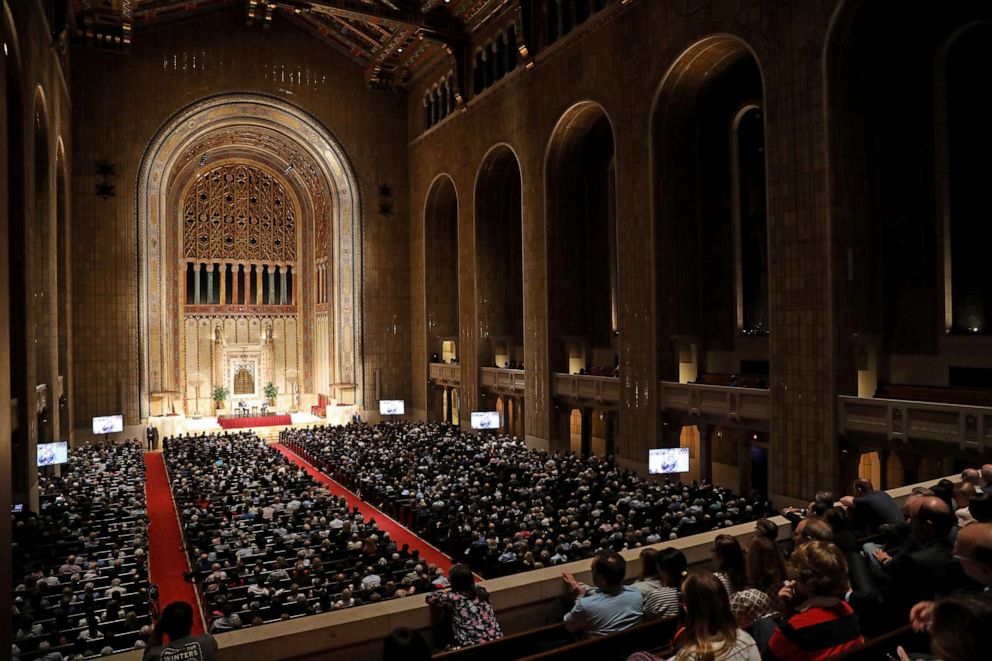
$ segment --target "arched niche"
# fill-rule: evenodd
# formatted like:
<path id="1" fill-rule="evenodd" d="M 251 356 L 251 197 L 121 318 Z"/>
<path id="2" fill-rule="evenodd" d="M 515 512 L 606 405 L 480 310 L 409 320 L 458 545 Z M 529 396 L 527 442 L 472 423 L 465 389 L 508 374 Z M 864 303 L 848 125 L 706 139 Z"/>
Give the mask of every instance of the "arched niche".
<path id="1" fill-rule="evenodd" d="M 767 361 L 767 342 L 769 301 L 767 203 L 764 150 L 764 86 L 761 68 L 750 46 L 735 35 L 718 34 L 701 39 L 685 50 L 666 72 L 655 99 L 651 120 L 651 138 L 657 291 L 659 315 L 659 370 L 665 379 L 679 378 L 680 353 L 696 355 L 701 363 L 695 367 L 705 371 L 739 372 L 741 356 Z M 742 345 L 741 336 L 759 336 L 760 346 Z M 721 365 L 707 365 L 707 356 L 719 356 Z"/>
<path id="2" fill-rule="evenodd" d="M 618 312 L 615 140 L 612 123 L 601 105 L 592 101 L 583 101 L 569 108 L 558 121 L 548 145 L 545 169 L 547 223 L 550 363 L 553 372 L 572 373 L 588 367 L 613 367 L 618 350 L 616 343 Z M 585 347 L 583 362 L 570 358 L 568 348 L 577 342 Z"/>
<path id="3" fill-rule="evenodd" d="M 326 339 L 327 355 L 316 352 L 322 365 L 315 364 L 312 353 L 304 356 L 303 390 L 327 393 L 332 383 L 356 384 L 356 404 L 363 406 L 364 378 L 362 360 L 362 219 L 361 196 L 354 170 L 339 141 L 312 116 L 280 100 L 252 93 L 215 96 L 195 103 L 178 112 L 162 126 L 147 146 L 141 163 L 136 191 L 139 246 L 140 406 L 142 418 L 150 413 L 150 392 L 181 389 L 179 367 L 180 275 L 177 238 L 180 234 L 178 201 L 192 174 L 206 162 L 234 156 L 261 163 L 280 173 L 296 192 L 312 238 L 301 243 L 305 283 L 314 281 L 318 262 L 331 268 L 327 336 L 304 347 L 308 353 Z M 303 328 L 307 326 L 307 314 L 316 314 L 316 287 L 304 286 L 300 293 Z"/>
<path id="4" fill-rule="evenodd" d="M 522 235 L 522 175 L 517 157 L 509 146 L 502 144 L 494 147 L 487 153 L 477 174 L 474 199 L 475 215 L 476 298 L 480 303 L 478 310 L 480 365 L 493 367 L 504 367 L 506 362 L 523 360 L 523 294 Z M 495 363 L 496 355 L 504 357 L 503 362 Z"/>

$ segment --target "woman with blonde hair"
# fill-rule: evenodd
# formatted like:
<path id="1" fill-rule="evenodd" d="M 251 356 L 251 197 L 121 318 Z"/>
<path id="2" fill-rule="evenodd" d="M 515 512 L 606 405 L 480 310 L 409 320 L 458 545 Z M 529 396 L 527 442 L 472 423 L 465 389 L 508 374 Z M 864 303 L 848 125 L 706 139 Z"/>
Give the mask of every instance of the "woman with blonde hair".
<path id="1" fill-rule="evenodd" d="M 688 574 L 682 586 L 685 609 L 685 625 L 676 638 L 676 643 L 681 649 L 668 661 L 760 661 L 760 656 L 755 642 L 751 636 L 738 628 L 730 607 L 729 597 L 722 581 L 710 572 Z"/>

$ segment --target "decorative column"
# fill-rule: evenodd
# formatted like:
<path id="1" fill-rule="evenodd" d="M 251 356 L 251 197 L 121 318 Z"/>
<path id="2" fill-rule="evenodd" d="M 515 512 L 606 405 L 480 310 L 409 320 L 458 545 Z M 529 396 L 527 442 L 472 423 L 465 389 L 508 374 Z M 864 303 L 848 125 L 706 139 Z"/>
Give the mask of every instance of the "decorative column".
<path id="1" fill-rule="evenodd" d="M 556 36 L 556 40 L 560 39 L 564 33 L 564 15 L 563 0 L 554 0 L 557 5 L 557 12 Z"/>
<path id="2" fill-rule="evenodd" d="M 194 277 L 194 305 L 200 305 L 200 292 L 201 264 L 195 264 Z"/>
<path id="3" fill-rule="evenodd" d="M 581 456 L 585 458 L 591 455 L 592 423 L 592 407 L 582 407 L 581 412 L 580 442 Z"/>
<path id="4" fill-rule="evenodd" d="M 222 263 L 220 266 L 219 293 L 219 301 L 220 305 L 226 305 L 226 282 L 227 264 Z"/>
<path id="5" fill-rule="evenodd" d="M 254 301 L 254 305 L 262 305 L 263 280 L 262 269 L 261 265 L 256 265 L 256 295 Z"/>
<path id="6" fill-rule="evenodd" d="M 207 300 L 206 302 L 208 305 L 213 303 L 213 292 L 214 270 L 214 263 L 207 264 Z"/>
<path id="7" fill-rule="evenodd" d="M 280 279 L 280 305 L 287 305 L 287 267 L 283 266 L 279 266 L 280 272 L 282 277 Z"/>
<path id="8" fill-rule="evenodd" d="M 271 305 L 275 304 L 275 292 L 276 288 L 275 281 L 275 266 L 270 264 L 266 266 L 269 278 L 269 294 L 267 303 Z"/>
<path id="9" fill-rule="evenodd" d="M 241 264 L 234 264 L 232 267 L 232 305 L 239 305 L 239 291 L 240 287 L 239 282 L 240 278 Z"/>

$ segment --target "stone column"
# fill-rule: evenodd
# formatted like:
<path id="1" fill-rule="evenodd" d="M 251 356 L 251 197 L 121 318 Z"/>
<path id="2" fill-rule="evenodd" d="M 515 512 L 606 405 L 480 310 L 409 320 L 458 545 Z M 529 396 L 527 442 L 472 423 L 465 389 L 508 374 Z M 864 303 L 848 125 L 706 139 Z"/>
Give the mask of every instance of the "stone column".
<path id="1" fill-rule="evenodd" d="M 287 267 L 283 266 L 277 266 L 281 273 L 280 284 L 280 304 L 284 305 L 288 304 L 287 286 L 288 282 L 287 271 Z"/>
<path id="2" fill-rule="evenodd" d="M 275 273 L 275 268 L 272 264 L 266 266 L 269 282 L 269 293 L 267 303 L 271 305 L 275 304 L 275 292 L 276 288 Z"/>
<path id="3" fill-rule="evenodd" d="M 262 266 L 257 264 L 256 269 L 256 296 L 254 300 L 254 305 L 262 305 L 263 281 Z"/>
<path id="4" fill-rule="evenodd" d="M 581 454 L 583 458 L 588 457 L 591 453 L 592 407 L 582 407 L 581 412 L 581 417 L 580 444 Z"/>
<path id="5" fill-rule="evenodd" d="M 226 305 L 226 282 L 227 264 L 222 263 L 220 265 L 219 294 L 219 301 L 220 305 Z"/>
<path id="6" fill-rule="evenodd" d="M 241 268 L 241 264 L 232 264 L 232 305 L 239 305 L 239 296 L 240 284 L 239 284 Z"/>
<path id="7" fill-rule="evenodd" d="M 194 305 L 200 305 L 201 301 L 200 296 L 200 278 L 201 264 L 195 264 L 194 277 Z"/>
<path id="8" fill-rule="evenodd" d="M 207 264 L 207 300 L 206 302 L 208 305 L 213 303 L 213 299 L 214 263 Z"/>

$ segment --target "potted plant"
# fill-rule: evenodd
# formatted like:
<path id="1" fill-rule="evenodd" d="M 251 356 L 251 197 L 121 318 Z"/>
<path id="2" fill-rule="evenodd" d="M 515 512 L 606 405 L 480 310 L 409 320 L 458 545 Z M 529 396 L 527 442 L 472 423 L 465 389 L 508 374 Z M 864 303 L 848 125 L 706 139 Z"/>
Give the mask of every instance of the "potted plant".
<path id="1" fill-rule="evenodd" d="M 215 403 L 216 410 L 222 409 L 225 401 L 229 394 L 229 390 L 225 386 L 219 385 L 214 388 L 212 392 L 212 398 Z"/>
<path id="2" fill-rule="evenodd" d="M 263 389 L 263 393 L 269 401 L 270 406 L 275 407 L 276 403 L 276 398 L 279 393 L 278 389 L 272 382 L 268 382 Z"/>

